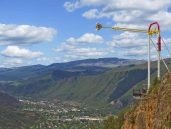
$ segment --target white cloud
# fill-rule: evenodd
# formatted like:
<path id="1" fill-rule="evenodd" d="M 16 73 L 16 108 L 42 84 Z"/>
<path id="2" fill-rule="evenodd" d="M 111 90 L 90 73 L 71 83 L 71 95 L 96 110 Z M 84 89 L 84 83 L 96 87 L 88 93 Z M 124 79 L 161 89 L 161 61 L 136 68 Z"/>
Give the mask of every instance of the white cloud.
<path id="1" fill-rule="evenodd" d="M 73 3 L 69 2 L 65 2 L 64 5 L 65 9 L 70 12 L 74 11 L 75 9 L 80 8 L 80 3 L 78 2 Z"/>
<path id="2" fill-rule="evenodd" d="M 87 6 L 102 6 L 102 5 L 104 6 L 106 10 L 110 10 L 113 9 L 111 10 L 128 9 L 126 10 L 133 9 L 137 9 L 153 11 L 159 10 L 165 8 L 165 7 L 170 5 L 171 4 L 170 0 L 165 0 L 161 1 L 157 0 L 145 0 L 141 1 L 137 0 L 126 0 L 128 1 L 122 0 L 104 0 L 106 1 L 102 0 L 75 0 L 75 2 L 65 2 L 64 7 L 69 11 L 73 11 L 82 7 Z"/>
<path id="3" fill-rule="evenodd" d="M 106 1 L 102 0 L 78 0 L 75 2 L 70 2 L 68 1 L 64 3 L 64 6 L 67 11 L 72 12 L 75 10 L 80 8 L 84 6 L 98 5 L 102 5 L 109 2 L 110 1 L 112 0 L 104 0 Z"/>
<path id="4" fill-rule="evenodd" d="M 27 25 L 22 25 L 4 24 L 0 24 L 0 45 L 6 45 L 13 44 L 11 45 L 20 44 L 33 44 L 37 43 L 48 42 L 52 41 L 54 37 L 57 32 L 56 30 L 52 28 L 40 27 L 33 26 Z"/>
<path id="5" fill-rule="evenodd" d="M 75 0 L 75 2 L 66 2 L 73 6 L 71 11 L 87 6 L 91 8 L 82 14 L 83 17 L 90 19 L 110 18 L 111 19 L 117 24 L 126 24 L 128 27 L 131 23 L 135 25 L 139 28 L 142 24 L 146 27 L 143 28 L 146 29 L 151 22 L 158 21 L 161 26 L 162 29 L 171 31 L 171 12 L 168 12 L 168 9 L 171 5 L 171 1 L 169 0 L 161 0 L 163 1 L 155 0 L 145 0 L 141 1 L 137 0 L 126 0 L 128 1 L 122 0 Z M 67 7 L 65 4 L 65 8 L 67 9 Z"/>
<path id="6" fill-rule="evenodd" d="M 64 57 L 67 58 L 67 61 L 69 57 L 73 59 L 81 59 L 86 58 L 99 57 L 107 55 L 109 53 L 108 49 L 101 49 L 89 47 L 82 46 L 78 46 L 73 44 L 73 47 L 72 44 L 69 48 L 67 44 L 66 46 L 66 43 L 60 46 L 60 47 L 55 49 L 55 51 L 59 53 L 59 52 L 63 52 L 65 54 Z"/>
<path id="7" fill-rule="evenodd" d="M 10 63 L 14 65 L 19 65 L 23 63 L 23 60 L 19 59 L 10 59 L 6 61 L 8 62 L 6 63 Z"/>
<path id="8" fill-rule="evenodd" d="M 75 49 L 75 46 L 72 44 L 70 44 L 66 42 L 65 42 L 63 43 L 59 46 L 59 47 L 55 49 L 56 52 L 60 52 L 64 51 L 71 50 Z"/>
<path id="9" fill-rule="evenodd" d="M 103 49 L 91 48 L 78 48 L 80 47 L 77 48 L 72 51 L 72 50 L 67 52 L 64 56 L 64 59 L 68 61 L 82 59 L 97 58 L 106 56 L 109 52 L 108 53 L 107 49 Z"/>
<path id="10" fill-rule="evenodd" d="M 140 57 L 144 58 L 144 56 L 147 56 L 147 47 L 140 47 L 138 48 L 134 48 L 128 49 L 122 53 L 124 54 L 122 55 L 130 57 L 132 56 L 135 57 Z"/>
<path id="11" fill-rule="evenodd" d="M 96 58 L 108 56 L 115 56 L 124 57 L 135 58 L 139 58 L 143 59 L 146 58 L 147 54 L 148 39 L 146 33 L 145 35 L 134 33 L 126 32 L 124 32 L 118 35 L 114 35 L 111 41 L 106 42 L 106 45 L 104 41 L 104 46 L 106 46 L 102 48 L 100 47 L 99 49 L 98 45 L 91 47 L 87 45 L 91 45 L 89 44 L 81 44 L 75 43 L 79 38 L 73 38 L 73 37 L 66 40 L 66 42 L 62 43 L 59 47 L 55 49 L 56 52 L 62 56 L 61 60 L 66 60 L 68 61 L 81 59 L 90 58 Z M 155 55 L 156 50 L 155 50 L 152 45 L 152 50 L 151 48 L 152 55 Z M 155 38 L 154 42 L 156 40 Z"/>
<path id="12" fill-rule="evenodd" d="M 30 59 L 39 57 L 43 55 L 43 53 L 41 52 L 34 52 L 24 48 L 20 48 L 17 46 L 7 46 L 7 48 L 0 53 L 3 55 L 3 56 L 19 58 L 25 58 Z"/>
<path id="13" fill-rule="evenodd" d="M 119 35 L 114 35 L 112 40 L 107 42 L 107 45 L 115 47 L 121 47 L 126 48 L 135 47 L 146 46 L 148 42 L 147 38 L 145 38 L 142 36 L 136 33 L 124 32 Z"/>
<path id="14" fill-rule="evenodd" d="M 169 12 L 163 11 L 159 11 L 159 12 L 154 15 L 153 14 L 150 18 L 151 18 L 151 20 L 156 21 L 159 21 L 157 22 L 161 23 L 161 29 L 166 30 L 171 30 L 171 26 L 170 28 L 171 24 L 171 13 Z M 150 19 L 148 17 L 149 21 Z"/>
<path id="15" fill-rule="evenodd" d="M 153 14 L 155 13 L 153 12 L 149 13 L 145 16 L 144 12 L 140 10 L 112 10 L 108 11 L 110 10 L 100 10 L 100 11 L 97 9 L 91 9 L 89 10 L 85 12 L 84 12 L 82 16 L 88 19 L 95 19 L 106 18 L 110 18 L 117 23 L 125 23 L 129 24 L 131 23 L 136 24 L 140 25 L 138 24 L 145 22 L 149 22 L 153 20 L 149 20 L 147 19 L 148 15 L 149 17 Z"/>
<path id="16" fill-rule="evenodd" d="M 120 53 L 122 53 L 124 57 L 132 57 L 140 59 L 147 59 L 148 55 L 148 47 L 146 46 L 140 46 L 142 47 L 138 47 L 126 49 L 122 52 Z M 151 60 L 156 60 L 158 55 L 156 50 L 154 46 L 151 44 L 150 54 Z"/>
<path id="17" fill-rule="evenodd" d="M 130 11 L 126 10 L 114 11 L 103 11 L 105 10 L 100 11 L 97 9 L 91 9 L 87 11 L 82 14 L 82 16 L 88 19 L 95 19 L 106 18 L 104 17 L 108 18 L 112 18 L 115 22 L 131 22 L 140 17 L 141 17 L 142 13 L 143 15 L 142 11 L 138 10 L 134 10 Z"/>
<path id="18" fill-rule="evenodd" d="M 102 38 L 101 36 L 91 33 L 86 33 L 81 36 L 77 38 L 73 37 L 68 38 L 65 42 L 62 43 L 59 47 L 54 50 L 59 53 L 64 53 L 62 54 L 61 54 L 63 58 L 62 59 L 67 61 L 75 59 L 81 59 L 90 58 L 95 57 L 93 58 L 100 57 L 107 55 L 110 52 L 106 49 L 92 47 L 93 44 L 97 44 L 95 45 L 98 46 L 98 44 L 104 42 L 103 36 Z"/>
<path id="19" fill-rule="evenodd" d="M 80 55 L 78 54 L 85 55 L 92 55 L 91 52 L 96 55 L 100 55 L 102 53 L 99 51 L 95 49 L 97 48 L 86 48 L 85 45 L 98 44 L 103 42 L 104 40 L 102 36 L 91 33 L 86 33 L 81 36 L 77 38 L 73 37 L 68 38 L 65 42 L 62 43 L 59 47 L 54 50 L 57 52 L 63 52 L 73 54 Z M 80 47 L 83 45 L 85 47 Z"/>
<path id="20" fill-rule="evenodd" d="M 41 63 L 42 65 L 42 63 L 46 65 L 53 64 L 51 63 L 64 62 L 62 61 L 64 60 L 59 57 L 49 57 L 43 56 L 45 57 L 40 57 L 36 59 L 37 64 L 38 63 Z"/>
<path id="21" fill-rule="evenodd" d="M 66 40 L 66 42 L 71 43 L 99 43 L 103 42 L 103 37 L 100 36 L 92 33 L 86 33 L 81 36 L 82 37 L 76 38 L 72 37 Z"/>
<path id="22" fill-rule="evenodd" d="M 73 51 L 69 52 L 75 55 L 88 57 L 92 57 L 93 56 L 98 57 L 106 55 L 108 53 L 106 51 L 102 49 L 92 48 L 77 48 L 73 49 Z"/>
<path id="23" fill-rule="evenodd" d="M 112 40 L 107 42 L 107 45 L 111 46 L 116 52 L 120 54 L 116 55 L 122 57 L 136 58 L 141 59 L 146 59 L 147 57 L 148 51 L 148 37 L 140 35 L 141 34 L 126 32 L 124 32 L 119 35 L 114 35 Z M 156 59 L 157 53 L 156 49 L 151 42 L 151 50 L 150 48 L 151 53 L 151 57 L 155 59 Z M 158 38 L 154 37 L 152 39 L 155 45 L 157 46 L 157 39 Z M 162 42 L 162 54 L 164 49 L 164 44 Z M 167 41 L 171 41 L 171 39 L 169 38 L 164 39 Z"/>
<path id="24" fill-rule="evenodd" d="M 82 16 L 87 18 L 88 19 L 98 19 L 99 17 L 99 13 L 98 9 L 91 9 L 89 10 L 85 12 L 84 12 Z"/>
<path id="25" fill-rule="evenodd" d="M 11 59 L 6 59 L 1 62 L 0 67 L 3 67 L 8 68 L 13 67 L 22 66 L 24 62 L 23 61 L 22 59 L 14 58 L 13 59 L 9 58 Z"/>
<path id="26" fill-rule="evenodd" d="M 145 10 L 154 11 L 165 8 L 167 6 L 171 5 L 171 4 L 170 0 L 145 0 L 141 1 L 137 0 L 132 0 L 128 2 L 127 0 L 104 0 L 106 1 L 102 0 L 75 0 L 75 2 L 65 2 L 64 7 L 69 11 L 74 11 L 76 9 L 86 6 L 102 6 L 102 4 L 105 8 L 105 10 L 116 10 L 114 11 L 118 10 L 127 9 L 127 10 L 134 9 Z M 70 8 L 71 10 L 69 10 Z M 72 6 L 72 9 L 71 8 Z"/>
<path id="27" fill-rule="evenodd" d="M 146 29 L 147 30 L 148 29 L 148 25 L 146 24 L 141 25 L 143 24 L 139 25 L 135 24 L 126 24 L 122 23 L 118 23 L 113 27 L 118 27 L 129 28 L 136 29 L 137 28 L 142 29 Z"/>

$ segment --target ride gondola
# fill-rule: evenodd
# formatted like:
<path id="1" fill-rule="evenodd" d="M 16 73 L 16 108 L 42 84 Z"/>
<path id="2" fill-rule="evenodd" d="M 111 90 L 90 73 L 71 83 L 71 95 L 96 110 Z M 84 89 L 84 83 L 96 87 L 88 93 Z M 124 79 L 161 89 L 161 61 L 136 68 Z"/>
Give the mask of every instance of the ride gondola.
<path id="1" fill-rule="evenodd" d="M 143 88 L 144 89 L 139 89 L 137 90 L 133 89 L 133 98 L 136 99 L 142 99 L 146 96 L 147 92 L 147 89 Z"/>

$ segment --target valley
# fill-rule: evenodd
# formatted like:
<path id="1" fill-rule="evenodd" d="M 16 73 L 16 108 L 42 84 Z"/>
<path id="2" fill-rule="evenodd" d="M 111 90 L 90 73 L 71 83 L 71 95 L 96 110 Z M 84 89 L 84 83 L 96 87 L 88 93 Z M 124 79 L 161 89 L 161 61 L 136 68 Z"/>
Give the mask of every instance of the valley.
<path id="1" fill-rule="evenodd" d="M 48 66 L 42 66 L 38 65 L 34 66 L 29 66 L 16 68 L 1 70 L 0 75 L 0 89 L 5 92 L 11 95 L 18 97 L 23 97 L 35 99 L 39 99 L 54 100 L 59 99 L 63 101 L 74 101 L 80 103 L 89 105 L 93 107 L 104 107 L 104 105 L 108 105 L 111 101 L 119 99 L 121 97 L 136 84 L 146 79 L 147 69 L 146 71 L 146 66 L 143 61 L 135 61 L 127 59 L 109 58 L 101 58 L 99 59 L 93 59 L 57 64 L 52 64 Z M 131 76 L 135 74 L 136 75 L 136 79 Z M 156 67 L 152 71 L 152 73 L 155 72 Z M 129 79 L 132 79 L 132 81 L 128 82 Z M 106 65 L 111 65 L 107 68 Z M 111 67 L 112 65 L 115 67 Z"/>
<path id="2" fill-rule="evenodd" d="M 171 129 L 171 0 L 71 0 L 0 0 L 0 100 L 0 129 Z"/>
<path id="3" fill-rule="evenodd" d="M 59 101 L 55 103 L 53 103 L 45 101 L 36 101 L 24 100 L 20 100 L 20 101 L 22 104 L 22 110 L 28 112 L 33 112 L 40 115 L 39 120 L 36 121 L 34 125 L 29 128 L 40 129 L 59 129 L 70 128 L 77 129 L 82 128 L 80 129 L 85 129 L 89 128 L 94 125 L 98 125 L 99 122 L 100 124 L 105 117 L 101 114 L 101 112 L 100 111 L 92 109 L 91 110 L 84 106 L 84 107 L 78 104 L 70 102 L 71 103 L 67 102 L 63 103 Z"/>
<path id="4" fill-rule="evenodd" d="M 16 98 L 17 103 L 19 103 L 19 106 L 15 108 L 17 110 L 17 114 L 21 112 L 23 116 L 19 115 L 15 117 L 22 122 L 16 123 L 16 127 L 38 129 L 88 129 L 88 128 L 92 129 L 100 127 L 109 116 L 114 116 L 136 102 L 132 95 L 132 90 L 144 87 L 147 80 L 147 64 L 142 61 L 138 61 L 138 63 L 132 64 L 128 63 L 129 60 L 123 63 L 123 59 L 117 59 L 113 58 L 113 62 L 110 58 L 108 63 L 106 59 L 89 60 L 87 64 L 87 60 L 79 62 L 71 62 L 60 64 L 54 64 L 47 66 L 35 65 L 37 66 L 27 66 L 0 70 L 0 90 L 4 93 Z M 156 61 L 152 62 L 151 73 L 152 80 L 155 80 L 156 76 Z M 164 75 L 166 70 L 162 64 L 161 74 Z M 167 63 L 170 68 L 170 59 L 166 59 Z M 23 119 L 25 120 L 29 119 L 29 121 L 23 124 L 22 125 Z M 7 121 L 13 123 L 11 118 L 7 118 Z M 16 114 L 10 110 L 10 114 Z M 6 108 L 6 105 L 2 106 Z M 34 118 L 30 120 L 30 117 Z M 114 65 L 119 64 L 120 66 Z M 7 113 L 4 109 L 5 114 Z"/>

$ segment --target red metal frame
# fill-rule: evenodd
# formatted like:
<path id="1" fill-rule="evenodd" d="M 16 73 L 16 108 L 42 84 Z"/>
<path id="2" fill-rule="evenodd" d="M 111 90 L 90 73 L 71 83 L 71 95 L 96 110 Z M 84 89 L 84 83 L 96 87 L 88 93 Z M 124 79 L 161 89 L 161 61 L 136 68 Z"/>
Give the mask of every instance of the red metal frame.
<path id="1" fill-rule="evenodd" d="M 158 51 L 161 51 L 161 41 L 160 30 L 160 26 L 158 22 L 155 22 L 151 23 L 148 29 L 149 34 L 151 30 L 151 28 L 153 25 L 157 25 L 158 29 L 158 44 L 157 42 L 158 47 Z"/>

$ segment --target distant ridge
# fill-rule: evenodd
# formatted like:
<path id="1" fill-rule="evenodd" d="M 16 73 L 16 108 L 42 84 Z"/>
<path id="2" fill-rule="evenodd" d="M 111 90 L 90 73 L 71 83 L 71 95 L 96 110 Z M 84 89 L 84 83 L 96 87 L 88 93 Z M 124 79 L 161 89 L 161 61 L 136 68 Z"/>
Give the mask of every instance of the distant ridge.
<path id="1" fill-rule="evenodd" d="M 140 64 L 146 62 L 143 60 L 123 59 L 115 58 L 100 58 L 98 59 L 89 59 L 74 61 L 62 63 L 54 63 L 47 66 L 41 65 L 35 65 L 18 67 L 8 68 L 0 68 L 0 80 L 8 81 L 10 80 L 14 81 L 15 80 L 19 80 L 23 79 L 37 76 L 42 75 L 46 75 L 44 74 L 50 73 L 56 70 L 60 70 L 69 71 L 77 70 L 77 67 L 80 71 L 81 67 L 83 69 L 93 70 L 93 66 L 95 70 L 96 68 L 100 69 L 101 68 L 103 72 L 110 69 L 111 68 L 119 66 L 135 64 Z"/>

